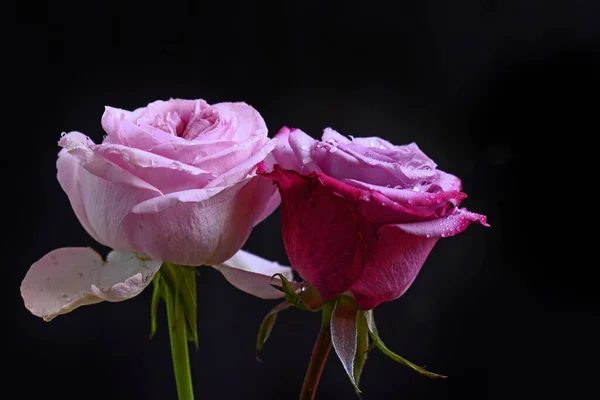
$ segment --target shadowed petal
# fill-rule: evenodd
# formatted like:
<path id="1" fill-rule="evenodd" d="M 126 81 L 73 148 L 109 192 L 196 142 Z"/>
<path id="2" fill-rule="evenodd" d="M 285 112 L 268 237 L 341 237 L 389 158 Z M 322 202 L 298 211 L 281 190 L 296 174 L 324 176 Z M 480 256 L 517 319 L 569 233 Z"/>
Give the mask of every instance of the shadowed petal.
<path id="1" fill-rule="evenodd" d="M 150 282 L 162 263 L 133 253 L 113 251 L 109 254 L 106 261 L 102 260 L 101 256 L 91 248 L 76 247 L 78 248 L 62 248 L 51 251 L 31 266 L 21 285 L 21 293 L 26 307 L 35 315 L 49 321 L 59 315 L 67 313 L 81 306 L 98 303 L 104 300 L 114 302 L 126 300 L 139 294 Z"/>
<path id="2" fill-rule="evenodd" d="M 299 283 L 293 282 L 292 268 L 281 265 L 275 262 L 269 261 L 248 252 L 240 250 L 230 259 L 214 267 L 222 273 L 229 283 L 243 291 L 263 299 L 272 299 L 284 297 L 284 293 L 272 287 L 271 284 L 281 285 L 281 280 L 277 278 L 272 279 L 273 275 L 280 273 L 284 275 L 291 283 L 295 289 L 299 287 Z"/>

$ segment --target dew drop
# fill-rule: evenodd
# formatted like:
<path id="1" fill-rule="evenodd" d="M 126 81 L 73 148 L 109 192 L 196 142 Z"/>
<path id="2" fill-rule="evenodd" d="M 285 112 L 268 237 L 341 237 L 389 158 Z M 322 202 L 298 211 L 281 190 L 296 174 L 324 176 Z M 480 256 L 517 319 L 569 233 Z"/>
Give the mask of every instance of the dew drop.
<path id="1" fill-rule="evenodd" d="M 66 132 L 62 132 L 60 135 L 61 138 L 66 136 Z"/>
<path id="2" fill-rule="evenodd" d="M 311 162 L 312 160 L 310 156 L 309 156 L 302 158 L 302 163 L 305 165 Z"/>
<path id="3" fill-rule="evenodd" d="M 352 141 L 356 139 L 355 138 L 353 135 L 348 135 L 348 136 Z"/>
<path id="4" fill-rule="evenodd" d="M 415 186 L 411 189 L 416 192 L 420 192 L 421 188 L 419 186 Z"/>
<path id="5" fill-rule="evenodd" d="M 329 150 L 330 153 L 334 153 L 337 152 L 338 148 L 337 150 L 337 147 L 331 147 Z"/>
<path id="6" fill-rule="evenodd" d="M 300 148 L 301 150 L 308 151 L 309 149 L 310 148 L 306 145 L 301 145 Z"/>

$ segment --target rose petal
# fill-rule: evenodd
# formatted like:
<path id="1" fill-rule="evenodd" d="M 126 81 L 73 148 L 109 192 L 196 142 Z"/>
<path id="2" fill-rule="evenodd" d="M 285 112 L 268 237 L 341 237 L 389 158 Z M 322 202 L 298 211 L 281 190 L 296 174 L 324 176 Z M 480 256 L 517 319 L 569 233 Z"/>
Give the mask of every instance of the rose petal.
<path id="1" fill-rule="evenodd" d="M 104 300 L 113 302 L 126 300 L 139 294 L 150 282 L 152 278 L 161 266 L 161 262 L 130 253 L 114 252 L 109 253 L 107 260 L 103 261 L 100 255 L 90 248 L 60 248 L 47 254 L 31 266 L 21 285 L 21 293 L 26 307 L 35 315 L 49 321 L 59 315 L 67 313 L 81 306 L 98 303 Z"/>
<path id="2" fill-rule="evenodd" d="M 270 284 L 282 285 L 279 278 L 272 279 L 273 275 L 282 273 L 291 283 L 295 290 L 300 287 L 300 283 L 293 281 L 293 274 L 291 268 L 271 261 L 266 260 L 251 253 L 241 250 L 239 250 L 233 257 L 226 261 L 213 267 L 220 271 L 229 283 L 243 291 L 263 299 L 272 299 L 284 297 L 284 293 L 272 287 Z"/>
<path id="3" fill-rule="evenodd" d="M 322 137 L 322 141 L 334 142 L 336 144 L 347 144 L 351 143 L 351 140 L 347 137 L 341 134 L 333 129 L 329 127 L 325 128 Z"/>
<path id="4" fill-rule="evenodd" d="M 416 277 L 431 250 L 437 241 L 437 238 L 430 238 L 408 234 L 397 225 L 386 225 L 379 228 L 377 233 L 369 238 L 365 258 L 365 266 L 360 277 L 350 288 L 358 305 L 361 309 L 368 310 L 374 308 L 382 302 L 395 299 L 402 295 L 410 286 Z"/>
<path id="5" fill-rule="evenodd" d="M 98 242 L 106 245 L 97 234 L 89 221 L 83 198 L 81 185 L 79 176 L 81 168 L 77 159 L 69 154 L 66 149 L 62 149 L 57 160 L 57 178 L 63 190 L 67 195 L 74 212 L 84 229 Z"/>
<path id="6" fill-rule="evenodd" d="M 421 207 L 431 209 L 432 214 L 437 209 L 436 215 L 440 216 L 444 216 L 449 206 L 453 207 L 459 204 L 467 195 L 461 192 L 446 192 L 426 193 L 414 189 L 400 189 L 390 188 L 374 185 L 351 179 L 342 180 L 357 187 L 372 191 L 376 191 L 382 194 L 389 199 L 397 203 L 412 207 Z"/>
<path id="7" fill-rule="evenodd" d="M 471 222 L 477 222 L 484 226 L 489 227 L 486 216 L 468 211 L 464 208 L 455 208 L 452 213 L 446 217 L 428 221 L 408 223 L 398 224 L 397 226 L 404 231 L 413 235 L 432 237 L 446 237 L 453 236 L 461 232 L 467 228 Z"/>
<path id="8" fill-rule="evenodd" d="M 92 174 L 111 182 L 156 192 L 156 194 L 162 194 L 158 189 L 141 179 L 106 159 L 96 154 L 91 147 L 95 145 L 88 137 L 78 132 L 70 132 L 62 137 L 58 144 L 65 149 L 69 154 L 77 158 L 82 167 Z"/>
<path id="9" fill-rule="evenodd" d="M 163 193 L 169 193 L 192 189 L 202 188 L 215 178 L 214 174 L 197 167 L 191 166 L 184 163 L 145 151 L 117 144 L 103 144 L 99 145 L 91 146 L 92 151 L 96 154 L 115 164 L 158 189 Z"/>
<path id="10" fill-rule="evenodd" d="M 262 214 L 258 216 L 255 222 L 254 226 L 258 225 L 259 223 L 263 221 L 275 211 L 279 206 L 281 201 L 281 197 L 278 190 L 275 190 L 273 194 L 265 204 Z M 259 175 L 256 179 L 269 179 Z M 274 182 L 271 183 L 275 186 Z"/>
<path id="11" fill-rule="evenodd" d="M 101 243 L 116 250 L 135 251 L 128 239 L 122 227 L 123 220 L 131 211 L 134 206 L 139 203 L 162 194 L 158 189 L 111 162 L 96 154 L 81 141 L 85 136 L 79 133 L 71 133 L 61 139 L 69 153 L 61 151 L 60 158 L 73 153 L 78 162 L 77 179 L 79 186 L 74 185 L 64 186 L 70 191 L 66 192 L 78 208 L 82 207 L 85 211 L 90 230 L 94 233 L 93 237 Z M 71 164 L 57 163 L 59 178 L 63 175 L 62 168 L 71 168 Z M 72 191 L 78 187 L 80 192 Z"/>
<path id="12" fill-rule="evenodd" d="M 221 141 L 202 141 L 198 142 L 186 141 L 182 143 L 163 143 L 151 148 L 150 152 L 193 166 L 199 167 L 203 160 L 213 154 L 218 154 L 233 149 L 238 143 L 234 141 L 226 140 Z M 212 172 L 216 172 L 208 168 L 202 168 Z"/>
<path id="13" fill-rule="evenodd" d="M 133 113 L 129 111 L 110 107 L 105 107 L 105 111 L 102 117 L 101 122 L 103 128 L 107 134 L 106 142 L 125 145 L 147 151 L 158 145 L 166 143 L 181 143 L 186 142 L 186 140 L 170 133 L 149 125 L 140 126 L 135 123 L 137 119 L 136 114 L 140 114 L 144 109 L 137 110 Z"/>
<path id="14" fill-rule="evenodd" d="M 141 203 L 135 206 L 124 222 L 125 231 L 137 250 L 155 258 L 181 264 L 194 266 L 219 264 L 233 256 L 238 249 L 245 243 L 256 220 L 262 215 L 266 205 L 276 189 L 269 180 L 256 177 L 247 179 L 225 188 L 211 188 L 191 190 L 164 195 Z"/>
<path id="15" fill-rule="evenodd" d="M 210 107 L 204 100 L 200 99 L 195 100 L 177 99 L 171 99 L 167 101 L 156 101 L 151 103 L 146 106 L 135 111 L 130 115 L 130 120 L 137 125 L 149 129 L 155 128 L 161 131 L 169 133 L 172 137 L 184 137 L 184 130 L 195 113 L 200 113 L 201 111 Z"/>
<path id="16" fill-rule="evenodd" d="M 276 163 L 282 168 L 287 170 L 291 170 L 299 172 L 302 170 L 310 170 L 309 164 L 314 168 L 315 166 L 310 156 L 310 149 L 317 141 L 299 129 L 290 129 L 283 126 L 275 137 L 277 144 L 272 153 Z"/>
<path id="17" fill-rule="evenodd" d="M 231 102 L 227 103 L 219 103 L 212 106 L 219 111 L 224 118 L 235 119 L 235 126 L 233 139 L 239 143 L 246 141 L 258 141 L 262 145 L 267 138 L 268 130 L 265 121 L 255 108 L 243 102 Z"/>
<path id="18" fill-rule="evenodd" d="M 324 187 L 319 180 L 318 175 L 303 176 L 294 171 L 284 170 L 276 165 L 274 171 L 264 175 L 276 181 L 280 189 L 282 199 L 281 216 L 284 244 L 292 266 L 299 272 L 303 279 L 311 283 L 319 292 L 326 301 L 343 292 L 360 276 L 363 266 L 363 229 L 351 203 Z"/>
<path id="19" fill-rule="evenodd" d="M 257 165 L 263 161 L 273 150 L 276 144 L 274 141 L 267 141 L 262 147 L 249 157 L 244 160 L 237 165 L 220 175 L 206 186 L 208 188 L 224 186 L 229 186 L 247 178 L 251 175 L 256 175 Z"/>

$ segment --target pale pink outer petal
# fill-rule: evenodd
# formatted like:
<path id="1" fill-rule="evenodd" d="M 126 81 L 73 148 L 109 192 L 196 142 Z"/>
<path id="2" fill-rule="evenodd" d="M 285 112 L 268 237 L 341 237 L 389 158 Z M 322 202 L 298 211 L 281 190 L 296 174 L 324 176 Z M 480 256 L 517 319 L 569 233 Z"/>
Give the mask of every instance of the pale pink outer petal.
<path id="1" fill-rule="evenodd" d="M 74 212 L 84 229 L 98 242 L 106 245 L 96 233 L 90 224 L 83 199 L 81 183 L 80 182 L 80 172 L 81 168 L 76 158 L 72 156 L 64 149 L 62 149 L 57 160 L 57 178 L 63 190 L 67 195 Z"/>
<path id="2" fill-rule="evenodd" d="M 283 266 L 275 262 L 269 261 L 246 251 L 240 249 L 233 257 L 226 261 L 213 267 L 221 272 L 227 281 L 237 288 L 247 293 L 263 299 L 272 299 L 284 297 L 284 293 L 272 287 L 270 284 L 281 285 L 281 280 L 272 276 L 281 272 L 291 283 L 295 289 L 300 288 L 300 283 L 293 281 L 293 276 L 292 269 L 287 266 Z"/>
<path id="3" fill-rule="evenodd" d="M 63 186 L 73 203 L 77 205 L 75 211 L 82 223 L 94 238 L 103 244 L 116 250 L 137 251 L 128 239 L 122 227 L 123 220 L 136 204 L 163 194 L 158 189 L 115 164 L 95 153 L 90 149 L 91 143 L 82 133 L 72 132 L 62 138 L 59 143 L 66 148 L 60 152 L 59 157 L 75 157 L 78 163 L 77 172 L 70 172 L 69 168 L 74 168 L 71 161 L 58 163 L 58 175 L 60 180 L 63 175 L 66 183 L 70 174 L 77 176 L 77 185 L 70 184 Z M 86 211 L 87 221 L 81 218 L 82 210 Z"/>
<path id="4" fill-rule="evenodd" d="M 264 214 L 265 207 L 276 189 L 270 180 L 262 177 L 252 177 L 225 188 L 210 188 L 191 190 L 169 194 L 148 200 L 135 206 L 125 220 L 123 227 L 135 249 L 154 258 L 185 265 L 197 266 L 219 264 L 233 256 L 244 244 L 257 220 Z"/>
<path id="5" fill-rule="evenodd" d="M 139 294 L 151 281 L 162 263 L 139 255 L 114 251 L 109 254 L 106 261 L 102 260 L 101 256 L 91 248 L 76 247 L 56 249 L 47 254 L 32 265 L 21 284 L 21 294 L 27 308 L 35 315 L 49 321 L 59 315 L 67 313 L 81 306 L 98 303 L 104 300 L 113 302 L 126 300 Z"/>
<path id="6" fill-rule="evenodd" d="M 277 209 L 281 202 L 281 197 L 279 191 L 275 190 L 272 196 L 266 202 L 262 213 L 256 220 L 254 226 L 258 225 L 259 223 L 263 221 Z M 258 179 L 269 179 L 259 176 Z M 275 185 L 274 181 L 272 184 Z"/>

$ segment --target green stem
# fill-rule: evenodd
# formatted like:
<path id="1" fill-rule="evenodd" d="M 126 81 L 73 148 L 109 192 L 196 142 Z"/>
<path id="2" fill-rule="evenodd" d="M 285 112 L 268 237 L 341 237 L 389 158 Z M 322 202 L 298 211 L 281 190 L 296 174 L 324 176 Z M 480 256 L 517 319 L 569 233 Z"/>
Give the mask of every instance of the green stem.
<path id="1" fill-rule="evenodd" d="M 167 300 L 167 314 L 170 336 L 171 351 L 178 395 L 178 400 L 193 400 L 194 398 L 188 348 L 185 317 L 183 307 L 176 294 L 171 294 Z"/>
<path id="2" fill-rule="evenodd" d="M 328 356 L 332 347 L 330 323 L 333 307 L 333 303 L 326 303 L 322 309 L 322 322 L 320 331 L 312 353 L 299 398 L 299 400 L 314 400 L 320 379 Z"/>

